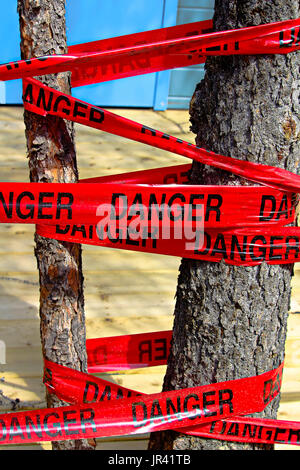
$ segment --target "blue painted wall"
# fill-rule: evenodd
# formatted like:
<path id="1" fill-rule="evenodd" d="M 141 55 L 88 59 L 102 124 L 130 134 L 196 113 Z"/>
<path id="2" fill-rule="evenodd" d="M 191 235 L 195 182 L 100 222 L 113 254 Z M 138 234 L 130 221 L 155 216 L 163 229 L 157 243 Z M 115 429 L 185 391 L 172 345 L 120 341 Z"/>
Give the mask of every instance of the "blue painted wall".
<path id="1" fill-rule="evenodd" d="M 73 44 L 164 27 L 212 18 L 215 0 L 137 0 L 129 2 L 124 0 L 66 0 L 66 19 L 68 44 Z M 149 107 L 158 110 L 163 110 L 167 108 L 188 108 L 189 102 L 197 82 L 201 80 L 204 73 L 203 66 L 192 66 L 192 67 L 138 76 L 89 86 L 74 88 L 72 94 L 81 99 L 105 107 Z M 17 0 L 10 0 L 2 3 L 2 21 L 0 31 L 0 63 L 20 59 L 20 44 L 19 23 L 17 11 Z M 5 82 L 0 82 L 0 104 L 21 104 L 21 79 Z"/>
<path id="2" fill-rule="evenodd" d="M 0 30 L 0 62 L 4 63 L 12 60 L 16 60 L 20 59 L 20 44 L 19 21 L 17 11 L 17 0 L 10 1 L 2 2 L 1 7 L 2 18 Z M 0 103 L 21 103 L 22 89 L 21 80 L 14 80 L 12 81 L 2 82 L 0 86 Z"/>

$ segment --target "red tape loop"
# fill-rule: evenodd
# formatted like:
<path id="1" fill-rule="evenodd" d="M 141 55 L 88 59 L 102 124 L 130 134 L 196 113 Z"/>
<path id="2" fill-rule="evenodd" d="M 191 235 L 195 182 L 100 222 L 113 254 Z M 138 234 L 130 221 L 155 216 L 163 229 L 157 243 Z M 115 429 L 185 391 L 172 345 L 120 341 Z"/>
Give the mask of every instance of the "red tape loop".
<path id="1" fill-rule="evenodd" d="M 0 65 L 0 80 L 9 80 L 66 71 L 75 71 L 71 86 L 78 86 L 137 75 L 143 73 L 149 73 L 172 68 L 186 66 L 204 62 L 206 56 L 217 55 L 285 54 L 299 49 L 299 37 L 300 23 L 297 19 L 234 30 L 204 33 L 206 29 L 211 29 L 212 25 L 210 21 L 194 23 L 188 25 L 178 26 L 131 35 L 69 47 L 69 53 L 60 55 L 44 56 L 27 60 L 21 60 Z"/>
<path id="2" fill-rule="evenodd" d="M 204 433 L 209 433 L 213 438 L 216 420 L 262 411 L 280 392 L 283 364 L 273 370 L 260 375 L 202 386 L 147 395 L 136 392 L 87 374 L 82 373 L 46 360 L 45 364 L 44 381 L 50 393 L 54 393 L 61 399 L 74 404 L 69 406 L 52 409 L 44 409 L 4 414 L 0 415 L 1 432 L 0 437 L 0 444 L 26 443 L 39 441 L 60 440 L 135 434 L 170 429 L 174 429 L 195 435 L 201 435 L 201 426 L 209 423 L 209 430 L 204 426 Z M 157 349 L 157 341 L 170 340 L 170 331 L 146 335 L 138 335 L 132 342 L 140 345 L 145 341 L 154 341 Z M 122 342 L 122 337 L 110 338 L 113 344 L 116 340 Z M 114 362 L 113 355 L 108 354 L 107 359 Z M 96 349 L 99 350 L 101 340 L 97 340 Z M 127 335 L 124 339 L 124 345 L 130 339 Z M 94 345 L 88 351 L 94 351 Z M 108 344 L 104 339 L 103 346 Z M 133 368 L 138 365 L 134 361 Z"/>

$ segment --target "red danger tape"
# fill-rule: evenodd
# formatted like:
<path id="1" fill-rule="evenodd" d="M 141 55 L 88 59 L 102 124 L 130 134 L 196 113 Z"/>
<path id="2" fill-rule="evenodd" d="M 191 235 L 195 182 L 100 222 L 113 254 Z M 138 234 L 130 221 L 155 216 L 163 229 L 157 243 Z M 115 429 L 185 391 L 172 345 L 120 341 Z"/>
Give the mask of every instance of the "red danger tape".
<path id="1" fill-rule="evenodd" d="M 300 187 L 300 176 L 283 169 L 242 160 L 214 153 L 152 128 L 112 113 L 97 106 L 87 103 L 48 87 L 33 79 L 25 79 L 23 83 L 23 101 L 25 109 L 43 116 L 52 115 L 136 141 L 189 158 L 198 162 L 224 170 L 258 183 L 286 191 L 298 192 Z"/>
<path id="2" fill-rule="evenodd" d="M 101 372 L 152 366 L 166 364 L 172 335 L 172 331 L 163 331 L 150 333 L 120 336 L 87 340 L 88 362 L 88 372 Z M 300 444 L 300 424 L 296 422 L 244 417 L 240 416 L 195 425 L 191 422 L 189 428 L 179 428 L 180 432 L 191 435 L 231 441 L 274 444 L 279 443 Z M 45 361 L 44 381 L 50 393 L 54 393 L 63 400 L 73 404 L 105 403 L 110 401 L 142 396 L 141 393 L 87 374 L 82 373 L 54 363 L 50 361 Z M 263 393 L 263 400 L 266 404 L 270 398 L 274 398 L 280 389 L 281 375 L 280 367 L 273 377 L 265 379 Z M 184 409 L 177 397 L 176 405 L 168 400 L 168 414 L 176 411 L 179 419 Z M 155 414 L 163 420 L 167 417 L 162 415 L 161 405 L 154 401 L 150 416 Z M 120 367 L 116 366 L 119 360 Z"/>
<path id="3" fill-rule="evenodd" d="M 86 343 L 88 362 L 88 372 L 93 373 L 109 372 L 146 367 L 158 366 L 166 364 L 170 348 L 170 343 L 172 335 L 172 331 L 165 331 L 109 337 L 105 338 L 88 339 Z"/>
<path id="4" fill-rule="evenodd" d="M 82 183 L 53 183 L 46 185 L 42 183 L 0 183 L 0 219 L 1 223 L 65 224 L 70 223 L 98 225 L 98 230 L 112 221 L 117 221 L 120 227 L 126 227 L 131 220 L 138 215 L 138 223 L 149 231 L 150 223 L 163 226 L 169 224 L 173 226 L 184 221 L 189 225 L 196 226 L 195 222 L 203 222 L 205 227 L 237 227 L 266 225 L 266 223 L 276 226 L 295 222 L 295 198 L 293 193 L 284 193 L 271 188 L 247 186 L 218 186 L 142 184 Z M 197 205 L 203 214 L 197 213 Z M 239 199 L 235 198 L 238 191 Z M 244 212 L 240 212 L 242 206 Z"/>
<path id="5" fill-rule="evenodd" d="M 208 186 L 172 184 L 173 181 L 184 181 L 190 166 L 177 166 L 118 175 L 110 177 L 81 180 L 80 184 L 60 184 L 54 183 L 47 187 L 42 183 L 1 183 L 0 188 L 0 222 L 5 223 L 31 223 L 38 224 L 36 232 L 45 237 L 80 243 L 215 261 L 224 259 L 226 263 L 241 265 L 254 265 L 265 261 L 272 264 L 296 262 L 299 258 L 299 228 L 283 226 L 294 222 L 297 199 L 294 194 L 280 191 L 272 188 L 247 186 Z M 170 181 L 171 184 L 156 184 L 155 181 Z M 151 185 L 142 181 L 152 181 Z M 238 190 L 239 198 L 235 197 Z"/>
<path id="6" fill-rule="evenodd" d="M 205 62 L 205 57 L 195 53 L 180 53 L 172 48 L 168 47 L 165 54 L 157 53 L 151 48 L 151 44 L 155 45 L 153 41 L 157 42 L 177 40 L 181 38 L 187 38 L 205 34 L 211 31 L 212 27 L 212 20 L 180 25 L 178 26 L 149 31 L 82 44 L 70 46 L 68 49 L 68 54 L 76 54 L 99 53 L 106 51 L 110 51 L 111 55 L 109 60 L 99 56 L 100 61 L 91 65 L 85 63 L 84 67 L 73 68 L 71 80 L 72 87 L 76 87 L 91 84 L 118 79 L 140 74 L 151 73 L 174 68 L 199 64 Z M 143 52 L 137 49 L 135 54 L 126 54 L 127 51 L 142 45 L 147 45 Z M 114 51 L 123 51 L 123 55 L 116 55 Z"/>
<path id="7" fill-rule="evenodd" d="M 92 339 L 87 339 L 88 365 L 88 371 L 96 373 L 161 365 L 166 364 L 169 352 L 172 331 L 161 331 L 148 333 Z M 177 430 L 190 435 L 233 441 L 259 443 L 290 443 L 300 445 L 300 424 L 296 422 L 244 417 L 238 417 L 199 424 L 190 423 L 189 428 L 181 428 Z M 142 396 L 141 393 L 121 386 L 117 384 L 56 364 L 51 361 L 45 361 L 44 381 L 50 393 L 54 393 L 63 400 L 73 404 L 105 403 L 110 401 Z M 273 378 L 266 378 L 263 390 L 263 400 L 265 404 L 279 392 L 282 372 L 281 366 L 273 376 Z M 169 400 L 167 407 L 169 414 L 176 411 L 179 418 L 184 409 L 177 400 L 176 405 Z M 159 415 L 159 404 L 154 402 L 152 413 Z M 213 405 L 212 401 L 209 405 Z"/>
<path id="8" fill-rule="evenodd" d="M 157 430 L 173 429 L 190 435 L 245 442 L 268 443 L 285 443 L 300 444 L 300 425 L 294 422 L 251 418 L 242 418 L 241 415 L 262 411 L 280 392 L 283 364 L 271 371 L 257 376 L 156 394 L 146 395 L 94 376 L 45 360 L 44 382 L 50 393 L 54 393 L 61 399 L 71 404 L 71 406 L 5 414 L 0 416 L 0 444 L 21 443 L 122 435 L 145 433 Z M 117 361 L 120 361 L 121 369 L 152 366 L 166 363 L 172 331 L 149 333 L 87 340 L 89 371 L 117 370 Z M 101 362 L 105 359 L 104 368 Z"/>
<path id="9" fill-rule="evenodd" d="M 300 427 L 299 422 L 281 420 L 241 418 L 231 419 L 213 422 L 202 426 L 199 434 L 195 434 L 192 429 L 189 434 L 203 437 L 229 441 L 250 443 L 273 444 L 281 444 L 300 445 Z"/>
<path id="10" fill-rule="evenodd" d="M 282 53 L 284 49 L 292 47 L 295 51 L 299 44 L 299 21 L 291 22 L 285 22 L 253 28 L 247 28 L 219 33 L 212 33 L 212 20 L 182 25 L 115 38 L 69 47 L 69 53 L 79 54 L 103 51 L 111 51 L 113 57 L 106 61 L 102 59 L 101 63 L 96 63 L 92 66 L 77 68 L 72 71 L 72 86 L 74 87 L 146 73 L 193 65 L 205 62 L 206 56 L 215 55 Z M 124 58 L 119 55 L 114 57 L 114 50 L 123 50 Z M 129 59 L 126 52 L 130 47 L 131 54 Z M 156 45 L 152 40 L 155 38 Z M 147 47 L 137 48 L 144 45 Z"/>
<path id="11" fill-rule="evenodd" d="M 27 60 L 21 60 L 0 65 L 0 80 L 8 80 L 61 72 L 76 70 L 72 86 L 78 86 L 103 81 L 116 79 L 134 75 L 201 63 L 207 55 L 266 54 L 285 54 L 299 49 L 300 41 L 300 21 L 297 19 L 228 31 L 203 33 L 212 24 L 207 22 L 173 27 L 100 41 L 70 47 L 68 54 L 44 56 Z M 81 74 L 79 70 L 86 69 L 86 73 Z"/>
<path id="12" fill-rule="evenodd" d="M 45 366 L 44 382 L 49 390 L 63 400 L 77 404 L 64 407 L 9 413 L 0 415 L 0 444 L 60 440 L 135 434 L 168 429 L 184 430 L 191 427 L 194 433 L 198 433 L 198 426 L 218 420 L 262 411 L 279 394 L 280 390 L 283 364 L 273 370 L 257 376 L 229 381 L 148 395 L 140 394 L 95 377 L 46 361 Z M 159 350 L 157 339 L 146 334 L 143 339 L 140 334 L 138 342 L 154 341 L 158 354 Z M 170 334 L 162 332 L 162 339 L 169 338 Z"/>
<path id="13" fill-rule="evenodd" d="M 248 266 L 254 266 L 265 262 L 269 264 L 289 264 L 299 262 L 300 258 L 300 243 L 299 228 L 286 228 L 270 230 L 239 229 L 232 231 L 218 231 L 213 229 L 204 231 L 184 229 L 177 231 L 178 236 L 177 240 L 172 232 L 172 238 L 158 238 L 157 233 L 167 234 L 165 229 L 154 228 L 152 232 L 142 231 L 131 231 L 129 226 L 125 229 L 107 227 L 105 232 L 101 227 L 97 233 L 97 227 L 91 225 L 43 226 L 37 225 L 37 233 L 42 236 L 58 240 L 121 249 L 187 258 L 212 262 L 219 262 L 223 260 L 227 265 Z"/>
<path id="14" fill-rule="evenodd" d="M 265 193 L 257 207 L 260 212 L 260 217 L 256 212 L 256 220 L 264 224 L 263 232 L 257 230 L 250 221 L 251 215 L 240 200 L 233 197 L 239 188 L 233 186 L 232 201 L 239 201 L 237 222 L 230 218 L 225 222 L 225 214 L 222 222 L 217 220 L 217 213 L 214 213 L 216 222 L 210 225 L 206 206 L 200 236 L 192 226 L 193 237 L 181 235 L 163 237 L 161 232 L 163 225 L 158 224 L 150 227 L 148 223 L 141 226 L 139 237 L 136 233 L 136 220 L 129 222 L 128 217 L 123 225 L 109 223 L 112 219 L 107 215 L 106 225 L 85 224 L 82 218 L 79 224 L 75 223 L 38 226 L 37 230 L 40 235 L 61 240 L 164 254 L 213 261 L 225 260 L 227 264 L 246 265 L 254 265 L 265 261 L 272 264 L 297 262 L 299 258 L 299 233 L 297 228 L 285 228 L 293 219 L 292 206 L 296 206 L 296 201 L 289 191 L 299 192 L 300 177 L 283 169 L 242 161 L 210 152 L 153 129 L 123 118 L 114 114 L 51 89 L 31 79 L 24 82 L 24 104 L 25 108 L 43 115 L 51 114 L 167 150 L 228 171 L 265 185 L 285 191 L 276 202 L 274 195 Z M 184 183 L 188 180 L 180 176 L 180 166 L 177 171 L 172 166 L 172 170 L 167 168 L 110 177 L 84 180 L 89 183 L 114 182 L 120 187 L 127 184 L 151 184 L 153 189 L 152 195 L 146 202 L 139 189 L 129 202 L 126 193 L 122 192 L 118 201 L 125 202 L 134 211 L 128 216 L 137 215 L 140 205 L 147 206 L 147 216 L 152 202 L 158 205 L 166 201 L 159 192 L 158 184 L 175 183 L 177 200 L 190 205 L 201 201 L 195 197 L 187 200 L 180 191 L 180 183 Z M 248 222 L 241 224 L 241 206 L 247 210 Z M 282 221 L 281 226 L 270 231 L 267 226 Z M 215 230 L 218 224 L 228 228 L 231 224 L 232 230 Z M 216 187 L 215 197 L 220 198 L 222 188 Z M 186 166 L 182 174 L 185 177 L 188 170 Z M 249 187 L 249 191 L 256 192 L 257 188 Z M 215 209 L 218 210 L 218 203 L 215 199 Z M 291 219 L 286 219 L 290 209 Z"/>
<path id="15" fill-rule="evenodd" d="M 265 261 L 269 263 L 292 263 L 299 259 L 299 228 L 290 226 L 295 220 L 300 177 L 285 170 L 218 155 L 146 126 L 136 123 L 52 89 L 31 78 L 24 80 L 23 100 L 25 109 L 43 116 L 53 115 L 163 149 L 230 172 L 266 186 L 185 186 L 189 165 L 84 180 L 77 184 L 51 184 L 45 187 L 38 183 L 2 183 L 0 194 L 0 222 L 35 223 L 39 234 L 57 239 L 182 256 L 241 265 L 253 265 Z M 45 360 L 44 380 L 48 390 L 67 402 L 71 406 L 4 414 L 0 415 L 0 444 L 111 436 L 173 429 L 193 435 L 245 442 L 273 443 L 280 442 L 300 444 L 300 424 L 294 422 L 248 418 L 242 416 L 264 410 L 280 391 L 283 364 L 271 371 L 256 376 L 185 389 L 146 395 Z M 116 38 L 70 47 L 69 54 L 42 57 L 0 65 L 0 81 L 71 70 L 73 86 L 114 79 L 203 62 L 208 55 L 260 54 L 285 54 L 300 49 L 300 18 L 294 20 L 216 33 L 209 32 L 211 21 L 180 26 Z M 87 344 L 89 373 L 165 364 L 168 355 L 171 331 L 113 338 L 89 340 Z M 196 238 L 192 248 L 188 244 L 192 239 L 185 233 L 177 237 L 176 228 L 189 228 Z M 140 239 L 131 238 L 135 229 L 142 227 L 147 236 Z M 173 230 L 165 239 L 160 233 L 167 227 Z M 104 204 L 107 213 L 96 213 Z M 188 205 L 188 217 L 184 217 L 184 205 Z M 201 231 L 197 230 L 196 223 L 201 222 Z M 202 214 L 194 212 L 198 205 Z"/>
<path id="16" fill-rule="evenodd" d="M 72 221 L 66 225 L 37 225 L 37 233 L 46 237 L 74 242 L 187 257 L 217 261 L 223 259 L 229 264 L 252 265 L 265 261 L 273 264 L 296 262 L 299 258 L 299 229 L 295 227 L 283 227 L 283 225 L 294 221 L 296 201 L 294 195 L 260 187 L 242 187 L 242 194 L 246 195 L 244 201 L 235 199 L 235 187 L 225 187 L 233 192 L 228 201 L 231 208 L 231 201 L 238 201 L 239 206 L 231 209 L 238 214 L 241 204 L 247 211 L 248 228 L 217 230 L 213 227 L 219 224 L 223 227 L 233 225 L 230 208 L 228 220 L 222 216 L 224 195 L 220 186 L 214 187 L 217 192 L 209 195 L 209 204 L 205 206 L 203 196 L 199 191 L 203 189 L 209 190 L 209 186 L 182 186 L 186 181 L 192 165 L 178 165 L 156 169 L 140 171 L 111 176 L 86 179 L 79 182 L 85 190 L 77 192 L 78 202 L 71 191 L 63 194 L 75 203 L 76 211 L 75 218 L 79 217 L 81 223 L 73 224 L 72 203 L 66 207 L 60 206 L 59 217 L 71 217 Z M 97 213 L 97 224 L 82 224 L 88 213 L 84 204 L 98 205 L 91 202 L 97 198 L 97 188 L 106 188 L 106 183 L 112 183 L 108 186 L 110 192 L 102 191 L 112 199 L 106 199 L 110 204 L 98 210 L 91 211 L 91 218 Z M 45 216 L 51 210 L 44 206 L 44 192 L 33 198 L 40 203 L 25 206 L 28 222 L 35 222 L 34 214 Z M 10 217 L 9 221 L 13 220 L 14 206 L 18 209 L 17 216 L 23 215 L 24 208 L 12 203 L 20 197 L 15 195 L 3 208 L 10 207 Z M 253 206 L 254 216 L 249 206 L 253 192 L 257 199 Z M 142 185 L 151 183 L 151 191 L 146 194 Z M 196 215 L 196 202 L 201 202 L 201 214 Z M 170 199 L 166 199 L 168 183 L 172 190 Z M 135 193 L 129 197 L 128 188 L 134 186 Z M 57 213 L 57 208 L 52 208 L 53 218 Z M 239 215 L 235 222 L 238 226 L 241 222 Z M 96 190 L 90 187 L 86 184 L 95 184 Z M 29 187 L 41 188 L 40 183 Z M 258 227 L 261 223 L 263 228 L 263 234 Z M 199 223 L 202 216 L 203 231 Z M 116 188 L 117 192 L 111 192 L 111 188 Z M 49 196 L 47 202 L 49 207 L 51 200 Z M 70 189 L 77 185 L 67 185 Z M 49 218 L 49 224 L 53 223 L 53 219 Z M 99 191 L 100 196 L 99 203 L 103 194 Z M 116 210 L 112 217 L 112 208 Z M 19 183 L 16 187 L 24 187 Z M 251 220 L 255 221 L 251 228 Z M 186 200 L 188 193 L 191 198 Z"/>

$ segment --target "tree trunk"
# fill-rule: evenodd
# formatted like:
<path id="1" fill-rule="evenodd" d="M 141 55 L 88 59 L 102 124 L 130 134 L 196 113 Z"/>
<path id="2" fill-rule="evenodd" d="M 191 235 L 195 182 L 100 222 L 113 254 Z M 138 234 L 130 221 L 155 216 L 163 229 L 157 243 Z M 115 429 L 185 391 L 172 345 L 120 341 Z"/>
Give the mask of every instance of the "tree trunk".
<path id="1" fill-rule="evenodd" d="M 283 360 L 291 289 L 290 284 L 293 271 L 293 265 L 269 265 L 265 263 L 252 267 L 229 266 L 224 263 L 198 262 L 184 258 L 181 263 L 178 282 L 172 345 L 163 387 L 165 391 L 261 374 L 278 366 Z M 191 130 L 197 134 L 197 145 L 224 155 L 284 168 L 296 173 L 299 156 L 299 52 L 286 55 L 244 56 L 207 58 L 205 78 L 197 87 L 190 106 Z M 291 0 L 215 0 L 214 30 L 224 30 L 296 18 L 300 16 L 299 1 Z M 192 437 L 169 431 L 161 433 L 151 433 L 149 449 L 255 449 L 272 449 L 273 446 L 236 443 Z M 251 184 L 226 172 L 207 167 L 194 162 L 190 181 L 195 184 Z M 279 396 L 259 415 L 263 417 L 276 418 L 279 402 Z"/>
<path id="2" fill-rule="evenodd" d="M 40 281 L 40 325 L 42 348 L 44 358 L 80 371 L 87 371 L 86 341 L 81 250 L 81 245 L 53 240 L 35 235 L 36 245 L 35 249 Z M 26 111 L 24 113 L 30 174 L 30 181 L 49 183 L 75 183 L 78 179 L 73 124 L 56 117 L 42 117 Z M 67 52 L 65 32 L 65 0 L 18 0 L 21 38 L 21 54 L 23 59 L 52 54 L 61 54 Z M 70 77 L 68 73 L 37 77 L 45 84 L 70 95 Z M 52 443 L 53 450 L 92 449 L 96 446 L 94 440 L 70 440 Z M 49 407 L 62 406 L 66 404 L 53 395 L 47 394 L 47 403 Z"/>

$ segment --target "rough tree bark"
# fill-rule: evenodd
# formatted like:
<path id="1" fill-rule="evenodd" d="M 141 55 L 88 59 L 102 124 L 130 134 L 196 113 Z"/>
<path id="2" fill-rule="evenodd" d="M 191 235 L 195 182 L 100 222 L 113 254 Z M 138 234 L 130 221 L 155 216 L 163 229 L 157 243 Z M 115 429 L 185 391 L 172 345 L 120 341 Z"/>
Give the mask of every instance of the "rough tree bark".
<path id="1" fill-rule="evenodd" d="M 177 290 L 172 344 L 163 390 L 177 389 L 260 374 L 278 366 L 283 360 L 290 296 L 290 285 L 293 269 L 292 265 L 270 266 L 265 263 L 255 267 L 231 267 L 221 263 L 197 262 L 183 258 L 180 268 Z M 191 130 L 197 135 L 196 141 L 198 145 L 224 155 L 280 167 L 296 172 L 299 158 L 299 74 L 300 54 L 296 52 L 289 55 L 211 58 L 207 60 L 205 78 L 197 87 L 190 106 Z M 214 30 L 225 30 L 300 17 L 299 0 L 215 0 Z M 252 445 L 191 437 L 170 431 L 150 435 L 149 449 L 272 449 L 272 446 Z M 191 178 L 193 184 L 250 184 L 245 181 L 225 172 L 194 163 Z M 279 398 L 272 402 L 260 416 L 275 418 L 279 404 Z"/>
<path id="2" fill-rule="evenodd" d="M 35 235 L 36 245 L 35 249 L 40 281 L 40 326 L 43 355 L 47 359 L 78 370 L 87 371 L 86 341 L 81 250 L 81 245 L 52 240 Z M 56 117 L 42 117 L 26 111 L 24 115 L 31 182 L 56 183 L 72 183 L 78 180 L 73 124 Z M 24 59 L 51 54 L 59 54 L 67 52 L 65 29 L 65 0 L 18 0 L 21 40 L 21 55 Z M 70 94 L 70 75 L 66 73 L 36 77 L 48 86 Z M 96 446 L 94 440 L 70 440 L 61 442 L 53 442 L 52 446 L 53 450 L 92 449 Z M 47 394 L 47 403 L 49 407 L 61 406 L 66 404 L 53 395 Z"/>

